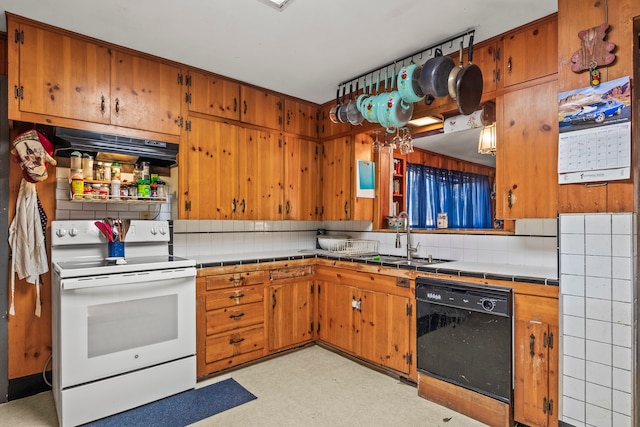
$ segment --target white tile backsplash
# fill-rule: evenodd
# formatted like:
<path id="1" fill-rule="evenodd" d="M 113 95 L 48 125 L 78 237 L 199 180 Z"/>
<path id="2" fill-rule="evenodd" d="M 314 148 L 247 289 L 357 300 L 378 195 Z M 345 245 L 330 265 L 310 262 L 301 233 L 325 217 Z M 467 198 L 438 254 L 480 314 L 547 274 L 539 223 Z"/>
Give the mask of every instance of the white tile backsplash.
<path id="1" fill-rule="evenodd" d="M 590 214 L 584 216 L 585 220 L 585 234 L 604 234 L 609 235 L 611 234 L 612 226 L 611 214 Z"/>

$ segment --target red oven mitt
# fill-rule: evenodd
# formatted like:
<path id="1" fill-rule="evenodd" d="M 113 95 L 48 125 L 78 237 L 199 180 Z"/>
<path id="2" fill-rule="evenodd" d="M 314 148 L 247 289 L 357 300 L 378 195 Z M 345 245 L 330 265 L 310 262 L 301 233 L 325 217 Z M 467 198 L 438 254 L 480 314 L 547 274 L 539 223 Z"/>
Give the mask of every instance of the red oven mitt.
<path id="1" fill-rule="evenodd" d="M 48 164 L 57 165 L 56 160 L 52 157 L 53 151 L 53 146 L 49 140 L 42 134 L 35 130 L 30 130 L 17 136 L 13 143 L 14 148 L 10 152 L 19 159 L 23 173 L 24 179 L 33 183 L 46 180 L 48 176 L 47 169 Z"/>

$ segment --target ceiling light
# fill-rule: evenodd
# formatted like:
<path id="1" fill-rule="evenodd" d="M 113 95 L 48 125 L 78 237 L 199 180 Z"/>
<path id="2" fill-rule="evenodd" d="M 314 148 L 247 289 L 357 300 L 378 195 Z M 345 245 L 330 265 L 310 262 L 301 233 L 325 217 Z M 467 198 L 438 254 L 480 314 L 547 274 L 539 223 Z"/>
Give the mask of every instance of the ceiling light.
<path id="1" fill-rule="evenodd" d="M 287 6 L 294 0 L 259 0 L 259 1 L 272 7 L 280 11 L 284 10 L 286 6 Z"/>
<path id="2" fill-rule="evenodd" d="M 479 138 L 478 153 L 481 154 L 488 154 L 495 155 L 496 151 L 496 125 L 494 122 L 493 124 L 486 126 L 481 130 Z"/>
<path id="3" fill-rule="evenodd" d="M 410 121 L 407 123 L 413 126 L 420 127 L 440 123 L 442 122 L 442 119 L 432 116 L 427 116 L 419 118 Z"/>

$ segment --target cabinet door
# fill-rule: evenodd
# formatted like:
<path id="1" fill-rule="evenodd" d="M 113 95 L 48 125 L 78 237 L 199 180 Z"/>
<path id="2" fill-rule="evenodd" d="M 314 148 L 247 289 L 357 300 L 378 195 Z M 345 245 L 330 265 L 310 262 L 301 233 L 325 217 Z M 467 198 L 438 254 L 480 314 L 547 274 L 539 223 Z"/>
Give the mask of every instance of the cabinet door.
<path id="1" fill-rule="evenodd" d="M 299 135 L 314 138 L 318 138 L 318 122 L 317 118 L 318 114 L 318 109 L 311 105 L 290 99 L 285 99 L 285 111 L 284 130 Z"/>
<path id="2" fill-rule="evenodd" d="M 312 326 L 313 318 L 312 280 L 306 280 L 295 283 L 291 283 L 269 286 L 268 314 L 269 334 L 269 350 L 271 351 L 306 342 L 311 341 L 313 334 Z"/>
<path id="3" fill-rule="evenodd" d="M 318 283 L 318 339 L 332 345 L 353 353 L 355 335 L 353 331 L 355 326 L 354 323 L 355 309 L 352 305 L 352 301 L 356 301 L 357 289 L 336 283 L 322 281 Z"/>
<path id="4" fill-rule="evenodd" d="M 477 64 L 482 73 L 483 79 L 483 94 L 495 91 L 497 89 L 498 73 L 497 61 L 498 59 L 498 49 L 495 42 L 490 44 L 473 48 L 472 59 L 473 63 Z M 464 63 L 467 64 L 466 57 Z"/>
<path id="5" fill-rule="evenodd" d="M 267 131 L 262 131 L 250 129 L 243 129 L 241 133 L 242 137 L 239 148 L 239 185 L 235 218 L 240 219 L 257 219 L 266 220 L 281 219 L 282 200 L 283 196 L 284 164 L 283 145 L 282 137 Z"/>
<path id="6" fill-rule="evenodd" d="M 8 48 L 9 74 L 9 118 L 19 120 L 22 112 L 39 114 L 99 123 L 110 123 L 110 55 L 108 49 L 99 45 L 65 35 L 24 24 L 18 24 L 10 19 L 8 28 L 11 35 Z M 22 41 L 14 41 L 13 36 L 17 30 Z M 15 94 L 15 90 L 21 90 L 22 94 Z"/>
<path id="7" fill-rule="evenodd" d="M 503 40 L 503 48 L 501 78 L 505 87 L 531 80 L 551 74 L 557 73 L 558 67 L 557 55 L 558 49 L 558 35 L 557 18 L 549 19 L 506 35 Z"/>
<path id="8" fill-rule="evenodd" d="M 497 217 L 503 219 L 534 218 L 555 218 L 557 214 L 557 194 L 558 190 L 557 163 L 558 130 L 557 113 L 557 82 L 553 81 L 547 83 L 506 93 L 497 99 L 497 112 L 496 201 Z"/>
<path id="9" fill-rule="evenodd" d="M 295 220 L 317 220 L 319 216 L 320 179 L 319 168 L 320 151 L 321 145 L 315 142 L 288 136 L 285 139 L 285 174 L 284 219 Z"/>
<path id="10" fill-rule="evenodd" d="M 240 116 L 240 107 L 239 103 L 240 89 L 239 84 L 217 76 L 201 73 L 193 70 L 189 72 L 190 81 L 190 85 L 187 97 L 188 101 L 189 111 L 197 112 L 226 118 L 235 120 L 239 120 Z"/>
<path id="11" fill-rule="evenodd" d="M 409 340 L 411 318 L 408 312 L 409 298 L 368 291 L 360 290 L 358 299 L 359 305 L 359 314 L 356 318 L 356 354 L 368 360 L 395 370 L 408 373 L 409 369 L 407 358 L 410 351 Z"/>
<path id="12" fill-rule="evenodd" d="M 346 220 L 351 219 L 351 208 L 350 204 L 352 183 L 352 144 L 349 136 L 339 138 L 323 142 L 322 179 L 322 183 L 323 211 L 322 216 L 323 220 Z"/>
<path id="13" fill-rule="evenodd" d="M 191 209 L 187 212 L 189 219 L 232 219 L 233 213 L 233 201 L 236 196 L 238 186 L 237 151 L 240 128 L 235 126 L 199 118 L 191 118 L 191 130 L 188 134 L 188 167 L 180 172 L 189 175 L 185 181 L 188 186 L 182 193 L 191 205 Z"/>
<path id="14" fill-rule="evenodd" d="M 283 105 L 282 98 L 270 92 L 246 86 L 241 86 L 241 97 L 242 101 L 241 110 L 241 121 L 257 125 L 278 130 L 282 130 L 283 120 Z"/>
<path id="15" fill-rule="evenodd" d="M 157 61 L 118 51 L 112 51 L 113 57 L 111 79 L 112 86 L 111 95 L 111 123 L 120 126 L 174 135 L 180 135 L 181 127 L 181 108 L 183 87 L 179 79 L 181 72 L 180 68 Z"/>

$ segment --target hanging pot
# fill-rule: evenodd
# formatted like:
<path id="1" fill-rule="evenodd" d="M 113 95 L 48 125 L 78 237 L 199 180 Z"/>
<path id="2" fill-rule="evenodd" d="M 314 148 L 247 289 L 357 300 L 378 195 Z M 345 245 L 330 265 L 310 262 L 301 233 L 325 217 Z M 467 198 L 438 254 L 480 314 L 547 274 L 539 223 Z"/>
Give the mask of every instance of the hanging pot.
<path id="1" fill-rule="evenodd" d="M 448 78 L 451 71 L 455 66 L 454 60 L 447 56 L 443 56 L 441 49 L 437 48 L 435 51 L 435 56 L 426 61 L 421 70 L 419 81 L 422 92 L 426 95 L 436 98 L 445 97 L 448 93 Z"/>
<path id="2" fill-rule="evenodd" d="M 482 95 L 483 87 L 483 78 L 482 73 L 478 65 L 472 63 L 473 43 L 473 35 L 471 35 L 468 50 L 468 64 L 458 73 L 456 85 L 456 99 L 459 110 L 461 114 L 466 115 L 472 114 L 479 107 Z"/>
<path id="3" fill-rule="evenodd" d="M 353 100 L 352 91 L 350 94 L 350 100 L 347 106 L 347 114 L 348 122 L 352 125 L 357 125 L 361 124 L 364 119 L 358 108 L 356 100 Z M 359 90 L 359 81 L 356 81 L 356 95 Z"/>
<path id="4" fill-rule="evenodd" d="M 330 120 L 334 123 L 340 123 L 338 119 L 337 112 L 340 106 L 339 101 L 339 97 L 340 89 L 338 86 L 336 94 L 336 105 L 331 108 L 329 112 Z"/>
<path id="5" fill-rule="evenodd" d="M 342 102 L 340 106 L 337 111 L 337 116 L 340 123 L 349 124 L 348 118 L 347 115 L 347 103 L 345 103 L 346 88 L 345 84 L 342 89 Z"/>
<path id="6" fill-rule="evenodd" d="M 407 66 L 401 68 L 398 74 L 397 81 L 397 89 L 401 97 L 407 102 L 417 102 L 423 100 L 425 95 L 420 87 L 419 81 L 419 77 L 422 70 L 422 66 L 412 63 Z"/>
<path id="7" fill-rule="evenodd" d="M 452 69 L 449 75 L 448 80 L 448 93 L 451 98 L 455 100 L 457 97 L 457 81 L 459 73 L 464 67 L 463 64 L 463 45 L 464 43 L 462 39 L 460 42 L 459 57 L 459 66 Z"/>

